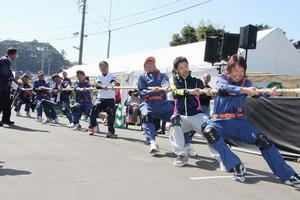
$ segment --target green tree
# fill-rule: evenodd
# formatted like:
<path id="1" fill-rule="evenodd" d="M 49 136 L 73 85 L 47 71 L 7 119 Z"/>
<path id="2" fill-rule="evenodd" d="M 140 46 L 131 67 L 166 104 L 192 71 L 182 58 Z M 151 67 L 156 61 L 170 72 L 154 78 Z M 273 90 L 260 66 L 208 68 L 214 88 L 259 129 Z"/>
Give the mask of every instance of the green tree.
<path id="1" fill-rule="evenodd" d="M 220 28 L 210 22 L 205 23 L 204 21 L 200 22 L 197 28 L 192 27 L 191 25 L 187 25 L 182 28 L 180 34 L 177 33 L 172 35 L 172 38 L 170 42 L 169 41 L 170 46 L 174 46 L 179 45 L 191 43 L 199 41 L 202 41 L 206 39 L 206 36 L 222 36 L 225 31 L 223 28 Z"/>
<path id="2" fill-rule="evenodd" d="M 269 29 L 273 28 L 269 25 L 267 24 L 259 23 L 261 24 L 256 24 L 256 25 L 258 29 L 258 31 Z"/>
<path id="3" fill-rule="evenodd" d="M 182 41 L 184 44 L 197 42 L 198 41 L 196 33 L 196 29 L 193 27 L 189 25 L 187 25 L 183 27 L 181 31 L 181 35 Z"/>
<path id="4" fill-rule="evenodd" d="M 205 23 L 206 22 L 202 22 L 204 21 L 200 22 L 196 30 L 197 37 L 199 41 L 201 41 L 205 40 L 207 36 L 219 36 L 221 37 L 225 31 L 224 28 L 220 28 L 210 22 Z"/>
<path id="5" fill-rule="evenodd" d="M 62 54 L 58 51 L 51 45 L 48 43 L 42 43 L 35 40 L 28 42 L 23 42 L 12 40 L 5 40 L 0 42 L 0 53 L 3 55 L 9 47 L 14 47 L 18 49 L 18 57 L 13 65 L 13 69 L 17 71 L 23 71 L 36 72 L 40 70 L 42 65 L 43 56 L 44 54 L 44 70 L 47 74 L 48 70 L 49 65 L 50 67 L 50 73 L 55 73 L 59 68 L 63 67 L 70 66 L 70 62 L 64 58 L 64 54 Z"/>

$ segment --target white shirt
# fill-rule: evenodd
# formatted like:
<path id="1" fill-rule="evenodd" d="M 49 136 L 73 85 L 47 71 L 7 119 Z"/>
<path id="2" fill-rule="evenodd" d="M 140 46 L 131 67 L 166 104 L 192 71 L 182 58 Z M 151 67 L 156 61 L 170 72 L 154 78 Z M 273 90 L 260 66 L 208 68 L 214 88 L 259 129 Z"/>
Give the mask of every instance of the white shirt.
<path id="1" fill-rule="evenodd" d="M 116 81 L 116 77 L 115 75 L 111 73 L 107 73 L 106 76 L 101 75 L 97 77 L 96 82 L 97 80 L 97 85 L 104 87 L 109 86 L 111 86 L 113 81 Z M 99 92 L 98 93 L 97 98 L 106 99 L 114 99 L 115 97 L 115 90 L 110 90 L 112 89 L 107 90 L 101 89 L 97 91 Z M 113 84 L 114 86 L 114 83 Z"/>

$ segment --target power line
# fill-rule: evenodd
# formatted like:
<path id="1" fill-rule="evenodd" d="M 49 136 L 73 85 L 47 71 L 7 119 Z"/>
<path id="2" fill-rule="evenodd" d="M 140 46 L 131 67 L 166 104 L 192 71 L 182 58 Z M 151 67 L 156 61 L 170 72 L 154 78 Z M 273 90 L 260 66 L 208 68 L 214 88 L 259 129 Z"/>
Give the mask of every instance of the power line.
<path id="1" fill-rule="evenodd" d="M 196 4 L 195 4 L 191 6 L 178 10 L 173 12 L 162 15 L 152 18 L 148 19 L 138 22 L 115 28 L 111 29 L 111 31 L 115 31 L 127 28 L 134 26 L 135 26 L 146 23 L 160 19 L 165 17 L 179 13 L 196 7 L 206 4 L 212 1 L 213 0 L 207 0 L 200 3 Z M 104 33 L 103 31 L 101 32 L 90 33 L 89 35 L 95 35 Z M 106 32 L 108 32 L 107 30 Z"/>
<path id="2" fill-rule="evenodd" d="M 144 14 L 150 12 L 154 12 L 152 11 L 158 10 L 162 8 L 167 7 L 171 5 L 175 5 L 174 4 L 179 2 L 183 0 L 177 0 L 175 1 L 171 1 L 173 2 L 166 3 L 162 5 L 155 7 L 145 10 L 141 11 L 128 15 L 126 15 L 124 16 L 111 19 L 112 23 L 113 21 L 117 21 L 132 17 L 133 17 Z"/>
<path id="3" fill-rule="evenodd" d="M 208 0 L 201 2 L 185 8 L 175 11 L 162 15 L 152 18 L 148 19 L 138 22 L 130 24 L 127 25 L 114 28 L 111 29 L 111 31 L 115 31 L 131 27 L 157 20 L 172 15 L 188 10 L 194 8 L 208 3 L 212 1 L 213 0 Z M 91 33 L 87 33 L 88 36 L 90 36 L 102 34 L 110 32 L 107 30 L 105 30 L 103 31 Z M 65 37 L 50 39 L 52 40 L 56 40 L 71 39 L 75 37 L 73 36 L 71 37 Z M 99 23 L 94 23 L 97 24 Z"/>

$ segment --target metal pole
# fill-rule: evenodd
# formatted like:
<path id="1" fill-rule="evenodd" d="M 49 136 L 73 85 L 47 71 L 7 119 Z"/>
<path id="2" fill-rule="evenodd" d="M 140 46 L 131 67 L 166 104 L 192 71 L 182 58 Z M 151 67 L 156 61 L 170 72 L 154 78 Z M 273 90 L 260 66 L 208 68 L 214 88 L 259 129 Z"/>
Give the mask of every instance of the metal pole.
<path id="1" fill-rule="evenodd" d="M 111 24 L 111 20 L 112 6 L 112 0 L 110 0 L 110 10 L 109 15 L 108 30 L 108 43 L 107 54 L 107 58 L 109 58 L 110 54 L 110 50 L 111 36 L 111 32 L 110 28 Z"/>
<path id="2" fill-rule="evenodd" d="M 84 34 L 85 22 L 86 6 L 86 1 L 88 0 L 83 0 L 82 18 L 81 30 L 80 39 L 79 55 L 79 60 L 78 62 L 80 66 L 82 63 L 83 50 Z"/>

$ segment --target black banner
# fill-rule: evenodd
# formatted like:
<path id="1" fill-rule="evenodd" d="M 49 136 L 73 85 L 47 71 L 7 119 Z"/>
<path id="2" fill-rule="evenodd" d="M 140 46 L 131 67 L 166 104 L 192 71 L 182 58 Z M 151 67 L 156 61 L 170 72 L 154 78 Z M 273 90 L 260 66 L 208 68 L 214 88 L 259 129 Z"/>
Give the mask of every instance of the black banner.
<path id="1" fill-rule="evenodd" d="M 260 131 L 264 134 L 271 140 L 272 140 L 283 156 L 287 157 L 300 158 L 300 98 L 278 97 L 264 98 L 248 98 L 248 108 L 247 113 L 249 121 Z M 241 143 L 237 141 L 230 141 L 230 143 L 236 146 L 250 150 L 258 151 L 258 149 L 252 145 L 252 146 Z"/>

